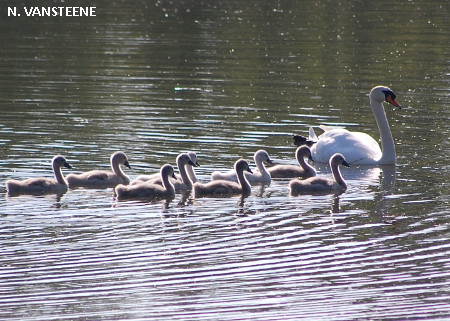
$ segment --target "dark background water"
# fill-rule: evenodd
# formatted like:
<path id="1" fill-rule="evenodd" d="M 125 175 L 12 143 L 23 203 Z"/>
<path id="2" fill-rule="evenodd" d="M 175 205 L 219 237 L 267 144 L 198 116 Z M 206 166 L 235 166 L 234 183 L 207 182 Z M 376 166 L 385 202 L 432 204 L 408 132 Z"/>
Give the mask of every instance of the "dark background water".
<path id="1" fill-rule="evenodd" d="M 7 17 L 8 2 L 0 5 L 0 163 L 0 249 L 0 317 L 10 320 L 93 319 L 250 319 L 255 320 L 286 319 L 436 319 L 449 317 L 449 149 L 449 5 L 441 1 L 376 2 L 358 1 L 319 1 L 235 2 L 231 1 L 79 2 L 70 5 L 96 6 L 96 17 Z M 288 197 L 287 181 L 276 181 L 266 188 L 255 187 L 250 198 L 196 200 L 179 196 L 170 203 L 115 202 L 112 190 L 72 190 L 61 197 L 6 197 L 4 181 L 51 174 L 49 163 L 54 154 L 64 154 L 77 172 L 108 166 L 110 153 L 123 149 L 130 158 L 132 178 L 144 172 L 153 172 L 185 150 L 197 151 L 201 165 L 197 172 L 201 181 L 207 181 L 212 170 L 230 168 L 237 157 L 251 158 L 256 149 L 264 148 L 279 163 L 293 163 L 292 133 L 307 134 L 308 126 L 339 125 L 380 137 L 366 96 L 374 85 L 390 85 L 404 109 L 385 108 L 397 148 L 397 167 L 358 167 L 342 170 L 350 189 L 342 195 Z M 328 167 L 316 165 L 320 175 L 329 175 Z M 47 0 L 38 6 L 62 5 Z"/>

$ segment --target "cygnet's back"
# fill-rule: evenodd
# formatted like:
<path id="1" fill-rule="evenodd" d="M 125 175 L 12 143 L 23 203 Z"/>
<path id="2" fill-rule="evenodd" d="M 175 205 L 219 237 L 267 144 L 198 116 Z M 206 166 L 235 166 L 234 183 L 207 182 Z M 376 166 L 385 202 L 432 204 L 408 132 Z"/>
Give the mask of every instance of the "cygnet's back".
<path id="1" fill-rule="evenodd" d="M 284 165 L 278 165 L 271 167 L 267 169 L 270 174 L 272 178 L 286 178 L 301 177 L 305 178 L 312 177 L 316 176 L 316 172 L 314 168 L 305 162 L 305 158 L 309 158 L 312 162 L 311 151 L 309 147 L 304 145 L 297 148 L 295 155 L 298 162 L 300 166 L 292 165 L 288 164 Z"/>
<path id="2" fill-rule="evenodd" d="M 341 165 L 348 167 L 350 167 L 342 154 L 336 152 L 330 159 L 330 165 L 333 176 L 333 179 L 320 177 L 311 177 L 304 180 L 297 179 L 291 180 L 289 186 L 291 195 L 297 195 L 302 193 L 315 192 L 341 192 L 346 190 L 347 185 L 340 172 L 339 167 Z"/>
<path id="3" fill-rule="evenodd" d="M 55 178 L 48 178 L 44 177 L 30 178 L 22 181 L 14 180 L 10 180 L 6 181 L 6 185 L 7 191 L 9 195 L 32 194 L 37 195 L 41 194 L 56 193 L 63 193 L 67 191 L 68 185 L 62 173 L 61 168 L 64 167 L 71 169 L 71 167 L 63 156 L 59 155 L 53 158 L 52 162 L 52 166 Z"/>
<path id="4" fill-rule="evenodd" d="M 175 189 L 169 178 L 171 177 L 175 178 L 173 166 L 166 164 L 161 167 L 160 172 L 163 184 L 162 185 L 156 184 L 149 182 L 140 182 L 135 184 L 129 185 L 125 185 L 121 184 L 115 187 L 115 192 L 119 199 L 132 198 L 167 198 L 175 196 Z"/>
<path id="5" fill-rule="evenodd" d="M 192 189 L 192 185 L 193 183 L 190 179 L 186 171 L 186 167 L 196 166 L 189 155 L 184 153 L 178 155 L 177 160 L 177 164 L 180 174 L 180 179 L 176 177 L 169 178 L 174 187 L 176 192 L 184 191 Z M 163 183 L 161 176 L 150 180 L 147 180 L 147 182 L 154 184 L 162 185 Z M 136 180 L 131 184 L 137 184 L 143 181 Z"/>
<path id="6" fill-rule="evenodd" d="M 194 197 L 215 196 L 230 196 L 238 194 L 247 195 L 251 194 L 251 187 L 249 183 L 244 175 L 244 171 L 252 173 L 247 162 L 243 159 L 239 159 L 239 160 L 235 162 L 234 168 L 237 174 L 238 183 L 230 181 L 224 180 L 214 180 L 204 184 L 198 182 L 193 185 L 194 193 Z"/>
<path id="7" fill-rule="evenodd" d="M 273 163 L 268 154 L 265 150 L 258 150 L 254 155 L 254 159 L 257 170 L 253 173 L 247 173 L 249 172 L 244 173 L 247 180 L 251 183 L 264 183 L 269 184 L 271 181 L 271 176 L 268 172 L 263 163 L 273 164 Z M 231 170 L 227 172 L 213 172 L 211 175 L 212 180 L 227 180 L 235 182 L 239 181 L 237 180 L 236 170 Z"/>
<path id="8" fill-rule="evenodd" d="M 73 188 L 77 187 L 98 188 L 103 188 L 114 187 L 119 184 L 129 184 L 130 180 L 128 176 L 121 170 L 121 164 L 131 169 L 127 156 L 123 152 L 119 151 L 114 153 L 113 153 L 110 160 L 112 171 L 100 170 L 94 170 L 86 172 L 79 174 L 71 174 L 67 176 L 69 187 Z"/>

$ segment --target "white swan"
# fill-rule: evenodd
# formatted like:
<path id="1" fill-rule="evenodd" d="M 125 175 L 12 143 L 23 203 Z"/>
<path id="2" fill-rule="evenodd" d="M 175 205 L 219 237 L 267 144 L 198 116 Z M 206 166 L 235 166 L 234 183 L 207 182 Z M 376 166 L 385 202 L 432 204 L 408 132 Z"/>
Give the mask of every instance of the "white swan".
<path id="1" fill-rule="evenodd" d="M 209 182 L 205 184 L 198 182 L 193 185 L 194 197 L 215 196 L 230 196 L 240 194 L 247 196 L 251 194 L 251 187 L 244 174 L 244 170 L 245 171 L 252 173 L 247 161 L 240 159 L 235 162 L 234 167 L 237 174 L 238 183 L 226 180 L 214 180 Z"/>
<path id="2" fill-rule="evenodd" d="M 272 178 L 281 178 L 304 177 L 302 178 L 312 177 L 316 176 L 316 171 L 313 167 L 306 163 L 304 158 L 309 158 L 312 162 L 311 151 L 308 146 L 301 146 L 297 148 L 295 155 L 298 162 L 300 166 L 290 165 L 278 165 L 271 167 L 267 169 Z"/>
<path id="3" fill-rule="evenodd" d="M 329 162 L 333 176 L 333 179 L 328 178 L 316 177 L 311 177 L 304 180 L 296 179 L 290 181 L 289 186 L 291 195 L 297 195 L 302 193 L 311 192 L 338 192 L 346 190 L 347 185 L 341 174 L 339 169 L 339 165 L 350 167 L 342 154 L 336 152 L 331 158 Z"/>
<path id="4" fill-rule="evenodd" d="M 385 101 L 401 109 L 401 105 L 395 100 L 396 96 L 390 88 L 382 86 L 377 86 L 372 89 L 369 96 L 372 109 L 380 134 L 382 150 L 374 139 L 365 133 L 359 132 L 351 132 L 345 129 L 322 126 L 319 127 L 326 131 L 317 138 L 312 128 L 309 129 L 310 140 L 318 142 L 312 146 L 311 150 L 314 161 L 324 163 L 328 162 L 332 154 L 339 152 L 344 155 L 348 163 L 353 164 L 395 164 L 396 160 L 396 155 L 394 142 L 384 110 L 383 103 Z M 300 143 L 305 143 L 306 139 L 297 135 L 294 139 Z"/>
<path id="5" fill-rule="evenodd" d="M 171 178 L 170 180 L 174 187 L 176 192 L 192 189 L 192 185 L 193 183 L 189 177 L 186 171 L 186 167 L 189 166 L 189 167 L 196 166 L 192 161 L 190 155 L 183 153 L 178 155 L 176 160 L 179 171 L 180 172 L 181 180 L 177 178 Z M 154 184 L 163 185 L 163 182 L 161 176 L 160 177 L 145 181 Z M 140 180 L 136 180 L 131 184 L 136 184 L 142 181 Z"/>
<path id="6" fill-rule="evenodd" d="M 271 177 L 264 165 L 263 162 L 266 162 L 270 164 L 274 164 L 273 163 L 268 154 L 265 150 L 258 150 L 254 155 L 254 161 L 258 170 L 253 173 L 244 173 L 247 180 L 251 183 L 265 183 L 269 184 L 271 181 Z M 211 175 L 212 180 L 226 180 L 236 182 L 238 181 L 235 170 L 231 170 L 227 172 L 213 172 Z"/>
<path id="7" fill-rule="evenodd" d="M 175 189 L 173 185 L 170 180 L 170 176 L 175 178 L 173 166 L 166 164 L 161 167 L 160 172 L 161 177 L 162 181 L 162 185 L 156 184 L 146 181 L 141 182 L 131 185 L 126 185 L 120 184 L 115 187 L 115 193 L 119 199 L 132 198 L 167 198 L 175 196 Z"/>
<path id="8" fill-rule="evenodd" d="M 9 195 L 32 194 L 36 194 L 61 193 L 61 194 L 66 192 L 68 188 L 67 182 L 62 173 L 61 168 L 64 167 L 71 169 L 72 167 L 69 165 L 64 157 L 60 155 L 53 157 L 52 166 L 54 174 L 55 179 L 42 177 L 36 178 L 31 178 L 24 180 L 20 181 L 16 180 L 7 180 L 6 185 L 7 191 Z"/>
<path id="9" fill-rule="evenodd" d="M 84 173 L 78 174 L 71 174 L 67 176 L 67 180 L 70 188 L 81 187 L 103 188 L 114 187 L 119 184 L 129 184 L 130 180 L 128 176 L 122 171 L 120 165 L 123 165 L 131 169 L 131 166 L 129 165 L 127 156 L 123 152 L 119 151 L 112 154 L 110 160 L 112 171 L 98 170 L 89 171 Z"/>

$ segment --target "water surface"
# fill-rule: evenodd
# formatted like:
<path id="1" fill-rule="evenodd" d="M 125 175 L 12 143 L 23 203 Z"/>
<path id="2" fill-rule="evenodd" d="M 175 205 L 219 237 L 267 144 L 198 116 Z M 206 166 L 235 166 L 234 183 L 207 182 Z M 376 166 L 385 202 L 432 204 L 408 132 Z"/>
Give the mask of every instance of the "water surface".
<path id="1" fill-rule="evenodd" d="M 2 4 L 0 63 L 0 182 L 0 318 L 7 320 L 89 320 L 93 319 L 230 320 L 325 319 L 329 320 L 450 319 L 449 175 L 449 93 L 448 6 L 439 1 L 379 2 L 354 2 L 335 4 L 324 1 L 234 2 L 120 2 L 97 2 L 97 18 L 7 18 Z M 277 163 L 295 163 L 291 133 L 307 134 L 309 126 L 338 125 L 379 137 L 366 95 L 374 85 L 390 85 L 404 109 L 385 108 L 397 147 L 397 166 L 376 167 L 358 166 L 341 170 L 350 188 L 341 195 L 288 196 L 288 180 L 275 180 L 270 186 L 254 187 L 249 198 L 201 199 L 180 195 L 168 202 L 115 201 L 112 190 L 73 189 L 62 195 L 7 197 L 4 181 L 51 175 L 49 163 L 54 154 L 64 154 L 77 172 L 108 167 L 110 153 L 120 149 L 128 154 L 132 168 L 126 172 L 133 178 L 143 173 L 155 173 L 163 163 L 173 163 L 178 152 L 196 150 L 201 167 L 196 170 L 200 181 L 207 181 L 212 170 L 228 170 L 239 156 L 251 160 L 253 153 L 263 147 Z M 316 164 L 319 175 L 330 176 L 328 166 Z"/>

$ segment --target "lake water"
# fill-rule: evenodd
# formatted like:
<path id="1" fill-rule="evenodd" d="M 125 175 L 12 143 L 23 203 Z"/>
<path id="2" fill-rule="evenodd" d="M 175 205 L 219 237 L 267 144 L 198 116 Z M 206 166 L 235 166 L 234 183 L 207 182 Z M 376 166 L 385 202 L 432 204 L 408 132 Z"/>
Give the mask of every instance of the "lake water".
<path id="1" fill-rule="evenodd" d="M 79 3 L 96 6 L 96 17 L 8 17 L 5 2 L 0 6 L 0 153 L 0 318 L 4 320 L 319 320 L 361 320 L 450 319 L 450 273 L 449 60 L 448 4 L 444 1 L 343 1 L 285 1 L 265 2 L 251 1 L 134 1 Z M 177 153 L 194 150 L 199 158 L 198 178 L 208 182 L 211 171 L 229 169 L 239 156 L 250 160 L 256 149 L 266 149 L 275 162 L 295 164 L 292 133 L 307 135 L 309 126 L 339 125 L 380 137 L 366 96 L 374 85 L 387 85 L 393 89 L 404 109 L 385 106 L 397 149 L 397 166 L 374 167 L 354 166 L 341 170 L 349 186 L 345 194 L 289 197 L 287 180 L 276 180 L 269 186 L 255 186 L 249 198 L 201 199 L 179 195 L 170 202 L 115 201 L 112 190 L 76 189 L 61 195 L 7 197 L 5 180 L 51 175 L 50 161 L 54 154 L 64 154 L 74 168 L 66 173 L 109 167 L 110 153 L 122 149 L 128 156 L 132 169 L 126 172 L 133 178 L 143 173 L 155 173 L 163 163 L 173 163 Z M 331 175 L 327 166 L 314 164 L 321 176 Z M 38 5 L 56 5 L 50 1 Z"/>

